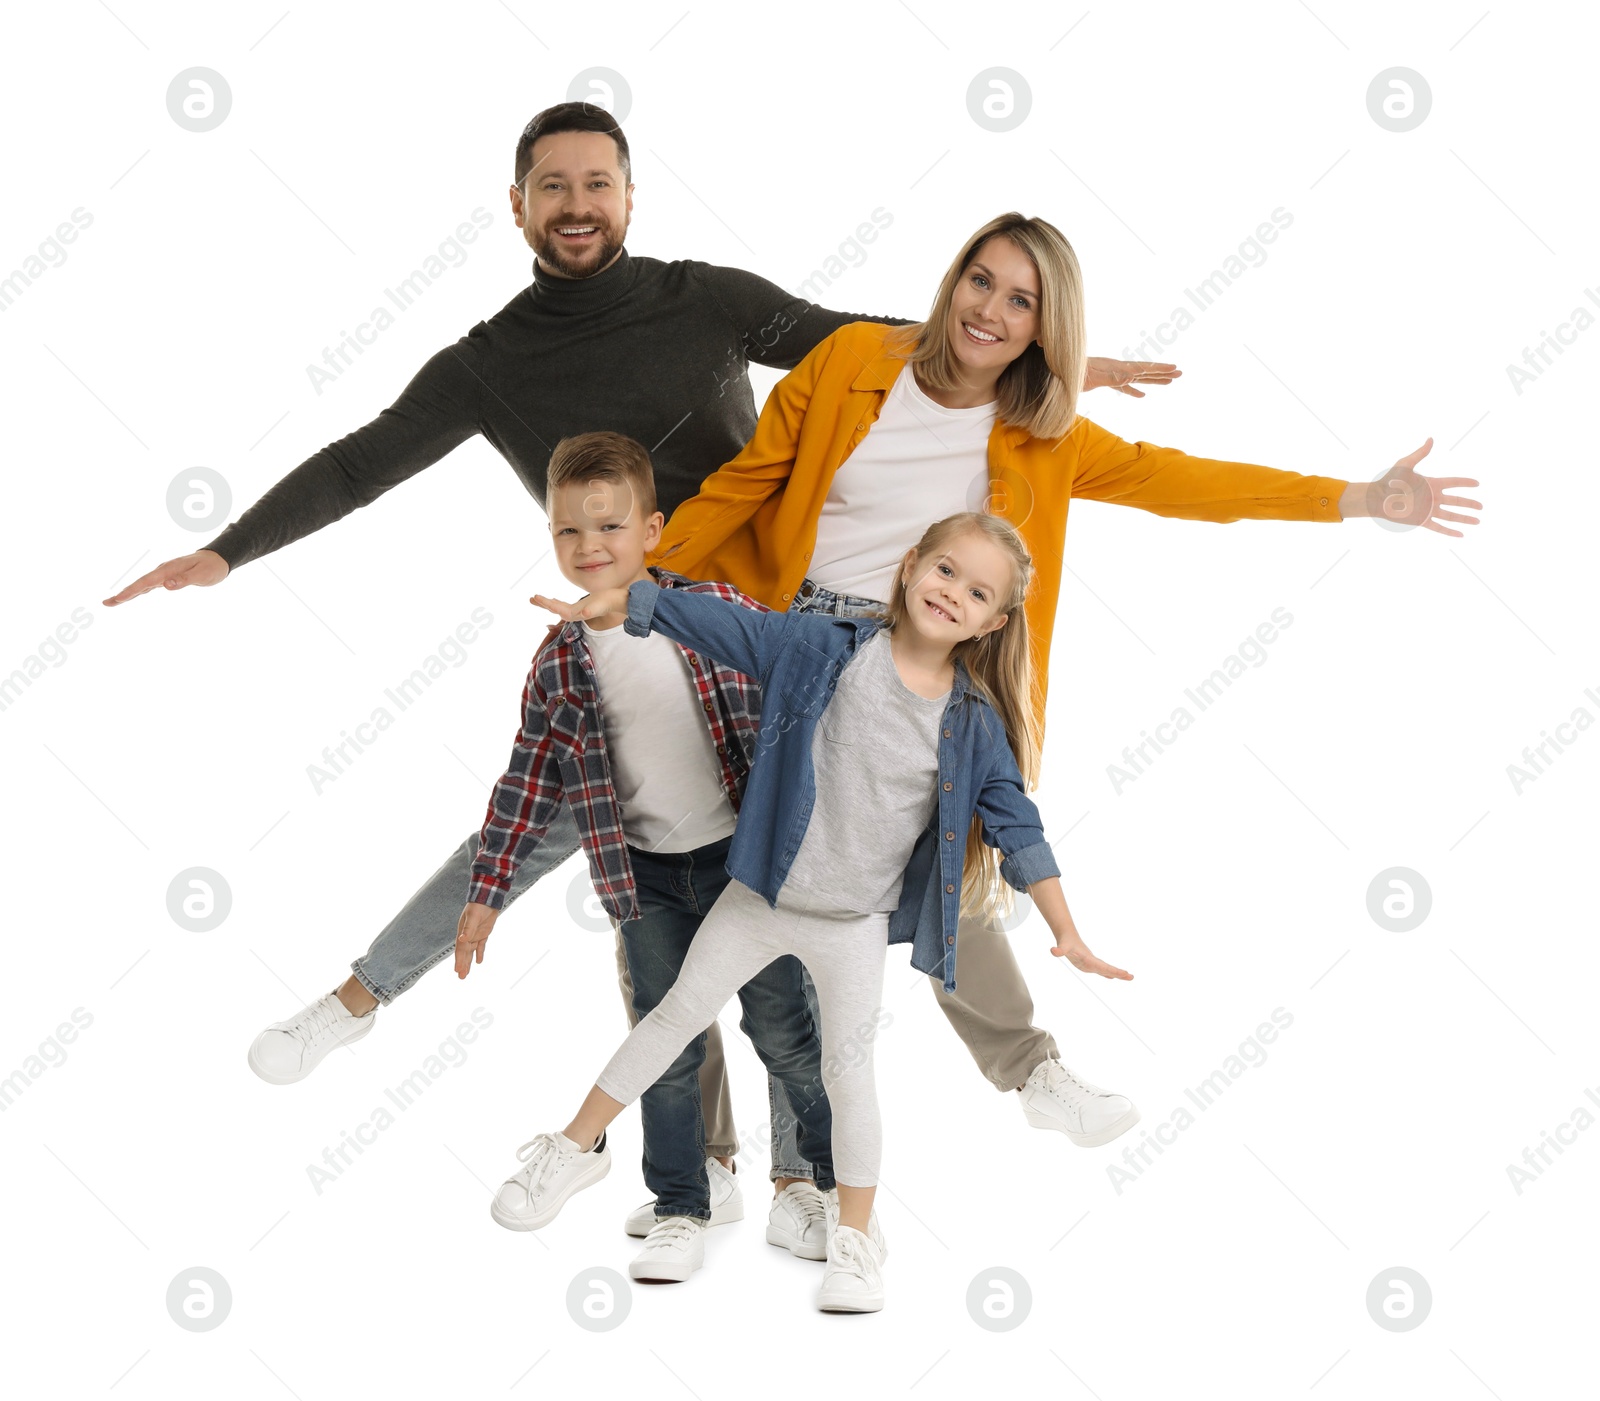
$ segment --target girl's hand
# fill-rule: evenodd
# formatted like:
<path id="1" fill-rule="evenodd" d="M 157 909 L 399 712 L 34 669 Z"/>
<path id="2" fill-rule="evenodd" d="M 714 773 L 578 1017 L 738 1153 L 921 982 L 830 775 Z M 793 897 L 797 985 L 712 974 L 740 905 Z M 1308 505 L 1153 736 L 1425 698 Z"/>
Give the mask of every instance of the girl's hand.
<path id="1" fill-rule="evenodd" d="M 1363 514 L 1400 525 L 1420 526 L 1457 538 L 1462 538 L 1462 531 L 1437 523 L 1447 521 L 1477 525 L 1477 518 L 1440 508 L 1453 507 L 1481 510 L 1481 502 L 1445 493 L 1454 488 L 1478 486 L 1478 480 L 1462 478 L 1430 478 L 1419 474 L 1413 469 L 1431 450 L 1433 442 L 1431 436 L 1418 450 L 1399 460 L 1389 472 L 1372 482 L 1351 484 L 1346 497 L 1359 493 L 1362 498 L 1352 511 L 1341 500 L 1341 515 Z"/>
<path id="2" fill-rule="evenodd" d="M 533 595 L 528 601 L 536 606 L 556 614 L 565 621 L 586 620 L 610 614 L 626 613 L 628 606 L 628 592 L 627 588 L 616 587 L 589 594 L 575 603 L 568 603 L 541 595 Z"/>
<path id="3" fill-rule="evenodd" d="M 455 953 L 455 971 L 461 980 L 467 976 L 473 962 L 482 963 L 486 943 L 498 917 L 498 911 L 482 903 L 467 902 L 459 919 Z"/>
<path id="4" fill-rule="evenodd" d="M 1066 958 L 1081 971 L 1115 979 L 1132 980 L 1133 974 L 1105 962 L 1094 955 L 1077 935 L 1074 933 L 1059 939 L 1051 951 L 1052 955 Z"/>
<path id="5" fill-rule="evenodd" d="M 1183 374 L 1173 363 L 1125 361 L 1090 356 L 1086 362 L 1085 373 L 1082 389 L 1085 393 L 1099 387 L 1109 387 L 1132 397 L 1144 397 L 1143 391 L 1133 386 L 1137 384 L 1168 384 Z"/>

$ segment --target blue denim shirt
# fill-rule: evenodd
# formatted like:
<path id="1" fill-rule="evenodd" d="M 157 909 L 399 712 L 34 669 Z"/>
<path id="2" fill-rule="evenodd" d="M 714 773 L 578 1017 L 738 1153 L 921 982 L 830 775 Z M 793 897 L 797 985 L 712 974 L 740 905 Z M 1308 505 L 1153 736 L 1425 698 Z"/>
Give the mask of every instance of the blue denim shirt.
<path id="1" fill-rule="evenodd" d="M 806 831 L 816 798 L 811 744 L 818 719 L 832 697 L 839 673 L 883 621 L 878 618 L 751 611 L 705 595 L 641 580 L 630 586 L 625 630 L 641 637 L 654 630 L 760 682 L 764 699 L 756 752 L 727 862 L 728 873 L 765 897 L 774 906 Z M 970 688 L 970 677 L 958 660 L 938 743 L 939 792 L 934 821 L 919 835 L 905 871 L 899 908 L 890 915 L 888 942 L 912 944 L 912 967 L 942 978 L 946 992 L 956 988 L 957 933 L 965 842 L 974 811 L 982 818 L 983 840 L 1003 853 L 1000 875 L 1017 890 L 1060 873 L 1035 805 L 1029 798 L 999 715 Z"/>

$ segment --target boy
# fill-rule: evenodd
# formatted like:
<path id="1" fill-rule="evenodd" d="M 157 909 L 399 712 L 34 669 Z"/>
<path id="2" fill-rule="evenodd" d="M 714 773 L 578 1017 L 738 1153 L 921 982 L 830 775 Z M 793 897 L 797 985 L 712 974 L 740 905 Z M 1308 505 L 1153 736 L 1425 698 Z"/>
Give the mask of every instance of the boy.
<path id="1" fill-rule="evenodd" d="M 622 614 L 558 626 L 536 655 L 523 693 L 523 719 L 508 767 L 491 797 L 458 930 L 457 969 L 463 975 L 478 960 L 521 862 L 566 803 L 572 808 L 598 897 L 619 925 L 638 1018 L 651 1011 L 674 983 L 696 929 L 728 881 L 724 864 L 761 724 L 758 684 L 658 635 L 640 639 L 625 632 Z M 561 440 L 549 460 L 547 510 L 560 572 L 586 593 L 652 578 L 662 587 L 708 592 L 763 612 L 763 606 L 725 583 L 698 583 L 643 563 L 662 531 L 650 458 L 641 443 L 618 433 L 595 432 Z M 773 962 L 740 990 L 743 1029 L 794 1099 L 802 1154 L 817 1166 L 816 1181 L 790 1180 L 776 1192 L 766 1238 L 803 1258 L 826 1259 L 826 1195 L 832 1190 L 831 1111 L 823 1088 L 820 1039 L 804 998 L 801 963 L 791 955 Z M 707 1159 L 697 1080 L 706 1042 L 703 1032 L 642 1098 L 644 1178 L 656 1195 L 653 1224 L 629 1274 L 635 1279 L 684 1280 L 704 1262 L 704 1230 L 712 1219 L 710 1178 L 722 1165 Z M 490 1206 L 495 1220 L 510 1229 L 538 1229 L 550 1215 L 533 1210 L 534 1186 L 551 1168 L 546 1152 L 529 1143 L 518 1156 L 527 1164 L 503 1184 Z M 603 1135 L 596 1145 L 570 1145 L 594 1159 L 585 1181 L 606 1175 L 611 1157 Z"/>

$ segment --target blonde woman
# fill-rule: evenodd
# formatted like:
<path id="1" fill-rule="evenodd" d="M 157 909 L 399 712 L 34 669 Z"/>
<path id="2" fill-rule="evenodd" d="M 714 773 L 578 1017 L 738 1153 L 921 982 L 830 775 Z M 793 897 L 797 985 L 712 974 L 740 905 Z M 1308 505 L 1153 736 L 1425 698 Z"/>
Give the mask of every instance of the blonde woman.
<path id="1" fill-rule="evenodd" d="M 1476 523 L 1448 507 L 1479 507 L 1448 492 L 1476 481 L 1421 477 L 1414 470 L 1433 440 L 1403 459 L 1379 482 L 1355 482 L 1223 460 L 1122 439 L 1076 413 L 1086 363 L 1083 280 L 1073 249 L 1056 226 L 1013 212 L 992 219 L 963 243 L 939 285 L 928 320 L 901 327 L 862 321 L 835 330 L 773 388 L 749 444 L 674 512 L 650 561 L 697 579 L 726 580 L 773 609 L 861 613 L 887 604 L 899 563 L 930 519 L 979 508 L 1016 525 L 1034 561 L 1036 577 L 1025 606 L 1034 652 L 1034 712 L 1042 735 L 1048 666 L 1070 503 L 1077 497 L 1138 507 L 1159 515 L 1220 523 L 1244 518 L 1328 522 L 1373 514 L 1459 536 L 1441 521 Z M 1139 1121 L 1134 1105 L 1081 1079 L 1061 1063 L 1054 1038 L 1032 1023 L 1033 1002 L 1000 920 L 992 914 L 962 916 L 960 988 L 929 979 L 933 994 L 982 1072 L 1000 1091 L 1018 1091 L 1029 1123 L 1061 1131 L 1082 1147 L 1104 1144 Z M 782 1086 L 769 1082 L 775 1125 L 795 1123 Z"/>

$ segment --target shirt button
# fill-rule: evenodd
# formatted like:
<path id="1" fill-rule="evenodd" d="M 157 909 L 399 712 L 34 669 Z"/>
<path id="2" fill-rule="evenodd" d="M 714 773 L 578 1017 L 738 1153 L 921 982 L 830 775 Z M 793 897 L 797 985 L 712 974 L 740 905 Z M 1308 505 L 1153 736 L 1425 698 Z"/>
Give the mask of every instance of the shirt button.
<path id="1" fill-rule="evenodd" d="M 954 840 L 954 832 L 946 832 L 945 836 L 947 840 Z"/>
<path id="2" fill-rule="evenodd" d="M 951 935 L 946 938 L 947 946 L 953 946 L 955 940 L 955 936 Z"/>
<path id="3" fill-rule="evenodd" d="M 687 661 L 692 664 L 695 662 L 695 654 L 691 651 L 687 653 Z"/>
<path id="4" fill-rule="evenodd" d="M 784 593 L 781 597 L 783 601 L 788 602 L 793 596 L 789 593 Z"/>
<path id="5" fill-rule="evenodd" d="M 943 783 L 943 791 L 951 791 L 953 786 L 951 782 L 947 781 Z"/>
<path id="6" fill-rule="evenodd" d="M 713 704 L 710 700 L 706 700 L 703 704 L 706 711 L 709 712 L 713 709 Z"/>
<path id="7" fill-rule="evenodd" d="M 1328 499 L 1325 497 L 1319 499 L 1320 500 L 1319 504 L 1323 506 L 1328 506 Z"/>
<path id="8" fill-rule="evenodd" d="M 950 737 L 952 732 L 948 727 L 943 730 L 944 737 Z"/>
<path id="9" fill-rule="evenodd" d="M 719 743 L 716 747 L 716 752 L 720 755 L 725 753 L 725 746 Z"/>
<path id="10" fill-rule="evenodd" d="M 954 893 L 955 889 L 954 884 L 947 884 L 945 888 L 947 893 Z"/>

